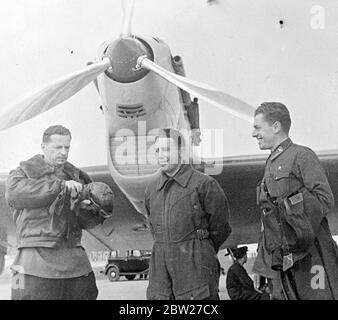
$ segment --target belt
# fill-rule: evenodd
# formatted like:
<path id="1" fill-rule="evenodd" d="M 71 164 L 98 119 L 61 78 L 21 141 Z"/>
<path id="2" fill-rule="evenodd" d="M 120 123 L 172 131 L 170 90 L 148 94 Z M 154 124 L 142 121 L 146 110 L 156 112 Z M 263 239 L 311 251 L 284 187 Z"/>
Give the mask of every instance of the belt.
<path id="1" fill-rule="evenodd" d="M 154 236 L 156 244 L 157 243 L 178 243 L 186 241 L 193 239 L 197 239 L 201 240 L 208 239 L 209 237 L 209 231 L 206 229 L 197 229 L 192 232 L 184 237 L 184 238 L 177 240 L 169 240 L 165 241 L 165 240 L 156 239 L 156 233 Z"/>

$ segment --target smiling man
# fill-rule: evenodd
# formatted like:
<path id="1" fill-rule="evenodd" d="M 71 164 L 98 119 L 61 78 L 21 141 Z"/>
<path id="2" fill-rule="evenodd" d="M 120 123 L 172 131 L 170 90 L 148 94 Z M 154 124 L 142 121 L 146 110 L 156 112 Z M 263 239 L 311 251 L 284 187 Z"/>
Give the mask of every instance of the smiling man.
<path id="1" fill-rule="evenodd" d="M 91 182 L 91 178 L 84 172 L 75 167 L 67 161 L 71 142 L 71 133 L 67 128 L 57 125 L 48 128 L 43 135 L 42 147 L 43 155 L 37 155 L 26 161 L 21 162 L 18 168 L 10 172 L 6 185 L 6 199 L 12 210 L 17 229 L 18 253 L 13 264 L 12 299 L 16 300 L 39 299 L 65 300 L 80 299 L 88 300 L 96 299 L 98 292 L 95 281 L 95 277 L 86 253 L 81 244 L 82 229 L 90 228 L 102 222 L 101 216 L 97 216 L 87 200 L 83 200 L 79 211 L 72 210 L 71 201 L 83 190 L 83 185 Z"/>
<path id="2" fill-rule="evenodd" d="M 145 205 L 154 242 L 149 273 L 149 285 L 147 291 L 147 299 L 158 300 L 162 299 L 189 300 L 219 299 L 218 292 L 220 269 L 217 253 L 219 248 L 228 237 L 231 231 L 229 223 L 229 209 L 227 200 L 223 191 L 216 180 L 194 169 L 190 163 L 184 163 L 186 148 L 185 139 L 178 131 L 171 129 L 162 129 L 157 142 L 158 150 L 158 160 L 162 167 L 161 173 L 157 179 L 147 187 L 145 197 Z"/>
<path id="3" fill-rule="evenodd" d="M 289 112 L 284 104 L 276 102 L 264 102 L 255 110 L 253 137 L 257 139 L 260 149 L 272 151 L 266 163 L 264 176 L 259 188 L 257 198 L 262 211 L 262 233 L 254 268 L 255 272 L 264 276 L 278 274 L 286 299 L 338 299 L 338 253 L 337 246 L 331 235 L 326 216 L 330 209 L 334 207 L 334 198 L 325 173 L 315 153 L 309 148 L 294 144 L 289 137 L 291 122 Z"/>

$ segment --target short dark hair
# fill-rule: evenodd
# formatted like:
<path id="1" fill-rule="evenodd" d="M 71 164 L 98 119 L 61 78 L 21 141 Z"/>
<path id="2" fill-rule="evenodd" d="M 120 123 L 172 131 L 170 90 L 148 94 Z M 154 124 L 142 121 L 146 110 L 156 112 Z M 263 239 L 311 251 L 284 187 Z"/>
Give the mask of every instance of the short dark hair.
<path id="1" fill-rule="evenodd" d="M 70 136 L 71 139 L 71 134 L 70 130 L 65 127 L 61 125 L 55 125 L 49 127 L 44 131 L 42 140 L 44 144 L 45 143 L 49 142 L 51 136 L 54 135 L 59 135 Z"/>
<path id="2" fill-rule="evenodd" d="M 164 128 L 160 130 L 160 137 L 172 138 L 175 142 L 177 145 L 179 153 L 185 146 L 185 139 L 183 135 L 177 130 L 172 128 Z"/>
<path id="3" fill-rule="evenodd" d="M 281 124 L 282 128 L 285 133 L 289 133 L 289 132 L 291 125 L 291 120 L 289 112 L 287 108 L 284 104 L 277 102 L 263 102 L 255 111 L 255 116 L 259 114 L 263 114 L 265 120 L 272 124 L 278 120 Z"/>

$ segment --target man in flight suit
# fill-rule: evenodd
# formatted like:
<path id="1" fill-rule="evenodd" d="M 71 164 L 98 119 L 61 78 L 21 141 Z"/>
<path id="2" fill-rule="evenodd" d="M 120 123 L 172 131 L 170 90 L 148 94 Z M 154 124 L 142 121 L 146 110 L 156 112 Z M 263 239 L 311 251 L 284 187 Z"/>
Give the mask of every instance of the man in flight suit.
<path id="1" fill-rule="evenodd" d="M 145 205 L 152 234 L 155 240 L 150 263 L 149 283 L 147 294 L 147 299 L 219 299 L 218 292 L 220 272 L 220 267 L 217 255 L 218 249 L 227 238 L 232 230 L 228 222 L 229 216 L 229 207 L 223 191 L 216 180 L 196 170 L 189 164 L 183 164 L 182 157 L 185 151 L 185 142 L 183 136 L 179 132 L 172 129 L 163 129 L 157 141 L 159 162 L 162 166 L 162 170 L 158 178 L 146 188 Z"/>
<path id="2" fill-rule="evenodd" d="M 258 140 L 259 148 L 263 150 L 269 149 L 271 153 L 267 160 L 263 179 L 258 191 L 258 200 L 262 210 L 262 235 L 256 260 L 262 270 L 265 262 L 266 274 L 271 270 L 278 271 L 286 299 L 338 299 L 338 253 L 337 246 L 331 235 L 326 216 L 329 211 L 334 205 L 334 198 L 325 173 L 315 153 L 309 148 L 294 144 L 289 137 L 289 132 L 291 121 L 288 109 L 282 103 L 272 102 L 265 102 L 258 107 L 255 112 L 253 137 Z"/>

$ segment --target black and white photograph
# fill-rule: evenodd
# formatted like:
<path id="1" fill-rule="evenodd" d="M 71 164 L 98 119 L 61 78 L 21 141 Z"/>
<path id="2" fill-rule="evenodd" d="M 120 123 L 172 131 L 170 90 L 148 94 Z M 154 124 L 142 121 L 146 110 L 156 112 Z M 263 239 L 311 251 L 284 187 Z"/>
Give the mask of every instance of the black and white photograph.
<path id="1" fill-rule="evenodd" d="M 264 306 L 271 300 L 338 300 L 338 37 L 338 1 L 324 0 L 2 0 L 0 13 L 1 67 L 0 80 L 0 300 L 102 300 L 121 301 L 116 313 L 124 316 L 135 315 L 177 314 L 220 315 L 220 302 L 228 300 L 264 300 Z M 153 301 L 145 307 L 134 307 L 135 301 Z M 168 308 L 156 309 L 155 299 Z"/>

